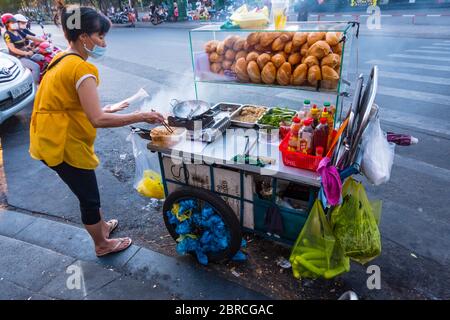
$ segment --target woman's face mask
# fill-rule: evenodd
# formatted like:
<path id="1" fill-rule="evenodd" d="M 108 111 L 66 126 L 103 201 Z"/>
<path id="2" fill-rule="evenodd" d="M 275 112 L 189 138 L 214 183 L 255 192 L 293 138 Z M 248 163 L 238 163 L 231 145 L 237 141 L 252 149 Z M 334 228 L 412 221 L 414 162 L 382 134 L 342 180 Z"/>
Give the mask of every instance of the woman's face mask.
<path id="1" fill-rule="evenodd" d="M 19 27 L 18 23 L 10 23 L 9 26 L 10 29 L 13 30 L 19 30 Z"/>
<path id="2" fill-rule="evenodd" d="M 21 30 L 26 29 L 27 23 L 25 23 L 21 22 L 20 24 L 19 22 L 19 27 Z"/>
<path id="3" fill-rule="evenodd" d="M 104 56 L 105 55 L 107 50 L 106 47 L 101 46 L 97 45 L 89 36 L 90 41 L 94 44 L 92 49 L 89 49 L 86 45 L 86 43 L 84 43 L 84 48 L 89 56 L 93 58 L 94 59 L 98 59 Z"/>

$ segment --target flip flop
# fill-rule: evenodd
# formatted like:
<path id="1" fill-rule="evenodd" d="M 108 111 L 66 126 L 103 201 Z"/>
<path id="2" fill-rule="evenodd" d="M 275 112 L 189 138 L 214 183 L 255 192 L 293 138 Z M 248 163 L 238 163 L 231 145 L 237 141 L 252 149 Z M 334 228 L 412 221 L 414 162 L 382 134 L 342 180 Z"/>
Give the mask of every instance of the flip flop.
<path id="1" fill-rule="evenodd" d="M 115 247 L 111 250 L 107 252 L 101 254 L 97 254 L 96 253 L 97 257 L 102 257 L 110 254 L 117 253 L 123 251 L 127 249 L 131 246 L 132 242 L 132 240 L 131 239 L 127 237 L 128 238 L 118 238 L 119 241 Z M 125 247 L 124 248 L 120 248 L 120 247 L 125 241 L 129 240 L 129 244 Z"/>
<path id="2" fill-rule="evenodd" d="M 108 234 L 108 239 L 109 237 L 115 230 L 118 226 L 118 222 L 119 223 L 117 219 L 112 219 L 108 221 L 107 224 L 110 225 L 109 233 Z"/>

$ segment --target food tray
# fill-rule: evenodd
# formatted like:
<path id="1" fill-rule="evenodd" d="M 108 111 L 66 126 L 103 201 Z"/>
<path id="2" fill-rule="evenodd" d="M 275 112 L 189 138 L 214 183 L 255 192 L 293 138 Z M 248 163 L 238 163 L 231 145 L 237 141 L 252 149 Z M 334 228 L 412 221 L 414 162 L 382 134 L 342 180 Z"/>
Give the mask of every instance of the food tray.
<path id="1" fill-rule="evenodd" d="M 254 122 L 245 122 L 237 120 L 243 108 L 248 107 L 261 107 L 266 109 L 266 113 L 269 108 L 264 106 L 256 105 L 251 105 L 245 104 L 247 105 L 243 105 L 232 115 L 231 120 L 231 124 L 234 126 L 248 128 L 254 128 L 259 120 L 265 113 L 265 112 Z"/>
<path id="2" fill-rule="evenodd" d="M 274 127 L 274 126 L 269 125 L 265 124 L 261 124 L 260 121 L 266 114 L 270 114 L 275 108 L 270 108 L 259 118 L 257 122 L 257 126 L 261 129 L 279 129 L 279 126 Z M 294 113 L 292 117 L 294 117 L 297 112 L 296 110 L 290 109 L 288 107 L 288 110 L 293 112 Z"/>
<path id="3" fill-rule="evenodd" d="M 212 110 L 216 112 L 226 112 L 229 114 L 230 118 L 234 116 L 234 115 L 242 106 L 242 104 L 231 103 L 227 102 L 220 102 L 218 103 L 212 107 Z"/>

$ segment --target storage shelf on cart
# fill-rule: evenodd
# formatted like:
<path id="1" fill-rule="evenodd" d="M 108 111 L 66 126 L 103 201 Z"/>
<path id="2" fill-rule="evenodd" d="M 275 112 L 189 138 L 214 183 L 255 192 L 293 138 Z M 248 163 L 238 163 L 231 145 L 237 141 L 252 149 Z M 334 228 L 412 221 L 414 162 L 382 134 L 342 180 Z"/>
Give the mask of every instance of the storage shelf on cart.
<path id="1" fill-rule="evenodd" d="M 257 87 L 269 88 L 289 90 L 306 91 L 320 92 L 327 93 L 335 95 L 334 96 L 338 94 L 338 88 L 334 89 L 327 89 L 314 87 L 310 86 L 294 86 L 288 85 L 290 86 L 273 85 L 265 84 L 261 83 L 261 84 L 245 82 L 239 82 L 235 80 L 202 80 L 196 79 L 195 82 L 200 83 L 217 84 L 224 85 L 245 86 L 258 88 Z"/>
<path id="2" fill-rule="evenodd" d="M 348 21 L 313 21 L 309 22 L 287 22 L 285 28 L 280 30 L 275 29 L 273 25 L 269 25 L 269 26 L 265 28 L 251 29 L 220 29 L 221 24 L 211 24 L 207 25 L 191 30 L 191 32 L 214 32 L 233 33 L 264 32 L 280 32 L 287 31 L 285 32 L 295 31 L 308 32 L 327 31 L 346 32 L 351 26 L 352 22 Z"/>
<path id="3" fill-rule="evenodd" d="M 254 194 L 253 202 L 254 214 L 254 226 L 255 230 L 266 233 L 267 229 L 265 225 L 266 215 L 269 208 L 275 207 L 279 210 L 283 223 L 284 233 L 279 235 L 283 238 L 291 241 L 295 241 L 299 234 L 306 221 L 308 216 L 308 212 L 303 210 L 293 209 L 284 207 L 276 204 L 271 201 L 262 199 L 256 194 Z"/>

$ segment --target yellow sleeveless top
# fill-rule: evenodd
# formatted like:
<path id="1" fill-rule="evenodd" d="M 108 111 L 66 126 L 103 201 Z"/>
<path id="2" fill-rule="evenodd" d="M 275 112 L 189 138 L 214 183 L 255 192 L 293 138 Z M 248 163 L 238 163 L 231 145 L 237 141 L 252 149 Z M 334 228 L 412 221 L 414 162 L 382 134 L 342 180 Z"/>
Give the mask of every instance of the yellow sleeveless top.
<path id="1" fill-rule="evenodd" d="M 74 167 L 85 169 L 94 169 L 99 165 L 99 160 L 94 151 L 94 144 L 96 136 L 96 130 L 91 124 L 80 103 L 77 90 L 79 86 L 86 78 L 94 77 L 99 85 L 98 70 L 94 65 L 77 56 L 72 55 L 64 58 L 56 65 L 46 73 L 36 94 L 30 128 L 30 147 L 29 151 L 32 158 L 45 161 L 50 166 L 55 166 L 65 162 Z M 54 61 L 64 53 L 60 53 L 55 57 Z"/>

